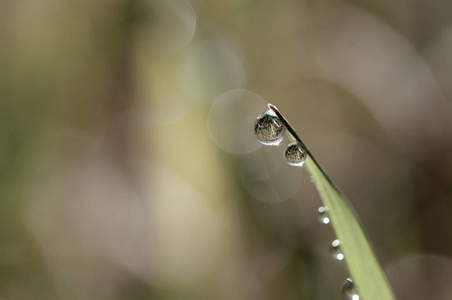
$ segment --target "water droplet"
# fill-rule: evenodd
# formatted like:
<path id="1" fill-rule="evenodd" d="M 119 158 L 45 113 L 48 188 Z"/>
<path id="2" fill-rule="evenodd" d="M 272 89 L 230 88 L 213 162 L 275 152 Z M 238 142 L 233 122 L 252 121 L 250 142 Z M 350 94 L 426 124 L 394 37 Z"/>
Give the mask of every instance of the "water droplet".
<path id="1" fill-rule="evenodd" d="M 327 208 L 323 206 L 318 208 L 318 219 L 320 223 L 325 224 L 329 224 L 330 222 L 330 220 L 327 212 Z"/>
<path id="2" fill-rule="evenodd" d="M 287 161 L 290 165 L 302 167 L 306 159 L 307 154 L 305 149 L 302 144 L 298 143 L 291 143 L 287 148 L 285 152 L 285 156 Z"/>
<path id="3" fill-rule="evenodd" d="M 259 142 L 265 145 L 278 145 L 283 140 L 285 132 L 285 126 L 272 110 L 268 110 L 259 116 L 255 122 L 255 134 Z"/>
<path id="4" fill-rule="evenodd" d="M 330 255 L 334 258 L 332 259 L 338 260 L 340 261 L 344 259 L 344 256 L 341 249 L 340 245 L 340 241 L 337 239 L 333 241 L 330 250 Z"/>
<path id="5" fill-rule="evenodd" d="M 345 299 L 350 300 L 359 300 L 360 298 L 360 297 L 355 286 L 353 282 L 350 278 L 347 278 L 343 284 L 342 289 L 342 291 L 345 297 Z"/>

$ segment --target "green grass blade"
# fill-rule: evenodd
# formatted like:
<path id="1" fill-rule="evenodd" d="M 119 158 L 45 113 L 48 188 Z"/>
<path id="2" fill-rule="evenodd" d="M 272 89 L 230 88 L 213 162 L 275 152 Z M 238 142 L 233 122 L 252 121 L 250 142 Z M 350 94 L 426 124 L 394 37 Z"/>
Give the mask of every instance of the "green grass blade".
<path id="1" fill-rule="evenodd" d="M 327 208 L 330 222 L 337 237 L 340 241 L 340 245 L 345 258 L 345 262 L 352 278 L 359 292 L 360 299 L 369 300 L 391 300 L 395 299 L 393 293 L 386 276 L 376 255 L 353 208 L 345 196 L 323 170 L 307 147 L 305 146 L 308 154 L 304 166 L 313 179 L 317 189 L 324 204 Z M 269 108 L 272 109 L 286 126 L 288 135 L 291 140 L 299 142 L 305 145 L 281 113 L 273 105 L 269 104 Z"/>

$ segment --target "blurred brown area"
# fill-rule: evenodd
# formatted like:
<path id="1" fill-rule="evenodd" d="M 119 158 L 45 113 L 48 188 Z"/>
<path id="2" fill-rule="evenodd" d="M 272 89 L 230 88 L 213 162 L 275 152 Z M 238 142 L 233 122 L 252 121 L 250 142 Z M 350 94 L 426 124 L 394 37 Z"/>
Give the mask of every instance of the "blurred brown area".
<path id="1" fill-rule="evenodd" d="M 450 299 L 452 274 L 452 183 L 451 119 L 452 83 L 452 4 L 448 1 L 293 0 L 271 1 L 237 0 L 221 1 L 189 0 L 103 0 L 55 1 L 0 0 L 0 299 L 342 299 L 339 287 L 348 274 L 343 264 L 330 259 L 327 249 L 334 238 L 331 228 L 316 222 L 316 209 L 322 203 L 304 170 L 288 166 L 283 159 L 284 147 L 262 147 L 253 136 L 253 122 L 270 101 L 281 110 L 354 205 L 383 264 L 398 299 Z"/>

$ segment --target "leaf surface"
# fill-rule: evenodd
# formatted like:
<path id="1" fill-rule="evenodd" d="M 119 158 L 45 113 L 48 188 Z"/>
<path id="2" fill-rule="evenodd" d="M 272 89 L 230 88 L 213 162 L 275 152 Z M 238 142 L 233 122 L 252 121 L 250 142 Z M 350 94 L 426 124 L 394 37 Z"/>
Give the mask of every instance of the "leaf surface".
<path id="1" fill-rule="evenodd" d="M 326 173 L 315 159 L 313 155 L 299 137 L 293 128 L 279 111 L 273 105 L 269 104 L 269 108 L 274 111 L 285 125 L 287 129 L 287 133 L 292 142 L 300 142 L 306 149 L 308 154 L 304 165 L 307 171 L 311 176 L 323 202 L 327 209 L 328 215 L 330 219 L 330 223 L 337 237 L 340 241 L 340 246 L 344 255 L 344 259 L 354 283 L 358 290 L 361 299 L 368 300 L 394 300 L 395 298 L 390 285 L 378 259 L 352 206 L 348 200 Z"/>

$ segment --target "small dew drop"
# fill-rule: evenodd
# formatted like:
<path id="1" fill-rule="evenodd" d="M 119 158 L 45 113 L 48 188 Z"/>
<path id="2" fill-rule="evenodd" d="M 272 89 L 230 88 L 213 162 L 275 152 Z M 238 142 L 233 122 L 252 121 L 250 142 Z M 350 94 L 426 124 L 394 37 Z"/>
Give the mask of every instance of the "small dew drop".
<path id="1" fill-rule="evenodd" d="M 343 284 L 342 289 L 342 291 L 344 295 L 346 300 L 359 300 L 360 298 L 360 297 L 355 286 L 353 282 L 350 278 L 347 278 Z"/>
<path id="2" fill-rule="evenodd" d="M 340 241 L 337 239 L 333 241 L 330 250 L 330 254 L 334 260 L 342 261 L 344 258 L 340 245 Z"/>
<path id="3" fill-rule="evenodd" d="M 255 122 L 255 134 L 259 142 L 265 145 L 279 145 L 282 140 L 283 140 L 285 132 L 285 126 L 277 116 L 272 110 L 267 110 L 267 111 L 258 116 L 257 120 Z"/>
<path id="4" fill-rule="evenodd" d="M 291 143 L 287 148 L 285 152 L 285 156 L 287 161 L 290 165 L 302 167 L 306 159 L 307 154 L 305 149 L 302 144 L 298 143 Z"/>
<path id="5" fill-rule="evenodd" d="M 330 220 L 327 212 L 327 208 L 323 206 L 322 206 L 318 208 L 318 221 L 323 224 L 329 224 L 330 222 Z"/>

